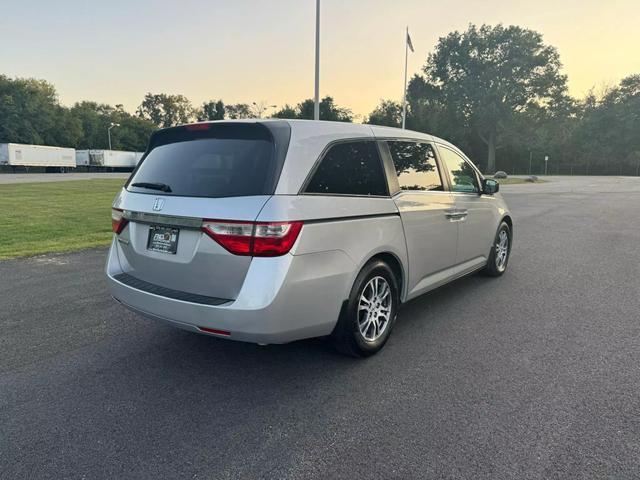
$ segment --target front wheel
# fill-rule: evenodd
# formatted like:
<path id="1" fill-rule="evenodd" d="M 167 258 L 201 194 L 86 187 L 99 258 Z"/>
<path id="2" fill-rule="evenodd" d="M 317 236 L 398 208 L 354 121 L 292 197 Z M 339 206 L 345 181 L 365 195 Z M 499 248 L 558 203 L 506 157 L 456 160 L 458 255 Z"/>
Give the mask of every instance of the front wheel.
<path id="1" fill-rule="evenodd" d="M 392 270 L 386 263 L 380 260 L 374 260 L 366 265 L 359 274 L 355 281 L 348 299 L 331 337 L 332 342 L 336 349 L 342 353 L 356 357 L 364 357 L 372 355 L 381 350 L 389 337 L 395 321 L 399 302 L 399 294 L 398 283 Z"/>
<path id="2" fill-rule="evenodd" d="M 506 270 L 509 258 L 511 252 L 512 236 L 511 230 L 509 226 L 506 222 L 502 222 L 498 228 L 484 272 L 487 275 L 496 277 L 502 275 Z"/>

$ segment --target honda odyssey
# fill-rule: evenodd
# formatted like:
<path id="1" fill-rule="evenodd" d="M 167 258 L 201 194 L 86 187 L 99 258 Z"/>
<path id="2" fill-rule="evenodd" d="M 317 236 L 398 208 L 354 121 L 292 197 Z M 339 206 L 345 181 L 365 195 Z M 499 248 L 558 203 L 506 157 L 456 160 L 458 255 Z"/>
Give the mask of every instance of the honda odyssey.
<path id="1" fill-rule="evenodd" d="M 407 130 L 358 124 L 296 120 L 252 120 L 197 123 L 159 130 L 152 135 L 147 151 L 114 202 L 112 212 L 113 240 L 105 268 L 111 293 L 118 302 L 141 315 L 206 335 L 262 344 L 283 343 L 310 337 L 328 336 L 341 353 L 366 357 L 380 350 L 390 336 L 400 304 L 462 276 L 481 269 L 490 276 L 501 276 L 507 268 L 513 237 L 513 222 L 495 180 L 486 179 L 458 148 L 434 136 Z"/>

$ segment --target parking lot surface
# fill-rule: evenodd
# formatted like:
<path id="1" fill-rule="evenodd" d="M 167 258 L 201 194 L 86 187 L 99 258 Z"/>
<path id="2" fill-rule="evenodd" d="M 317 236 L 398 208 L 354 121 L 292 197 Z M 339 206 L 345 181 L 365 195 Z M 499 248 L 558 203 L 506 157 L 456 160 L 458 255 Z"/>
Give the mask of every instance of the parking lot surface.
<path id="1" fill-rule="evenodd" d="M 515 217 L 515 243 L 508 272 L 498 280 L 472 275 L 405 305 L 386 349 L 373 358 L 360 361 L 336 355 L 321 339 L 267 347 L 219 340 L 178 330 L 132 315 L 109 298 L 103 276 L 105 249 L 0 262 L 0 478 L 292 478 L 489 478 L 639 478 L 640 466 L 640 180 L 636 178 L 573 178 L 553 178 L 547 184 L 506 186 L 502 189 Z"/>
<path id="2" fill-rule="evenodd" d="M 73 173 L 0 173 L 0 184 L 29 183 L 52 182 L 65 181 L 99 179 L 116 178 L 126 179 L 130 176 L 130 172 L 75 172 Z"/>

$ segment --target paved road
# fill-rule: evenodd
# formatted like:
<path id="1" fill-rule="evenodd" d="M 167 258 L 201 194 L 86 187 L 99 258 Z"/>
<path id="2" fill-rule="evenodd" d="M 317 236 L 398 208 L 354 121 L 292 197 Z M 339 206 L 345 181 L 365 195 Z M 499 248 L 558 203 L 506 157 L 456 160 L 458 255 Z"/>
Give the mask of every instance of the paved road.
<path id="1" fill-rule="evenodd" d="M 82 172 L 80 173 L 19 173 L 15 174 L 9 173 L 0 173 L 0 184 L 27 183 L 55 182 L 62 181 L 100 179 L 118 178 L 125 179 L 129 177 L 131 173 L 123 172 Z"/>
<path id="2" fill-rule="evenodd" d="M 107 297 L 101 271 L 105 252 L 101 250 L 0 263 L 0 478 L 244 478 L 487 478 L 640 478 L 640 180 L 611 178 L 559 180 L 546 185 L 507 186 L 503 189 L 516 217 L 516 243 L 508 274 L 497 280 L 472 275 L 406 305 L 392 337 L 382 354 L 361 362 L 336 355 L 319 340 L 267 347 L 215 340 L 162 326 L 126 312 Z"/>

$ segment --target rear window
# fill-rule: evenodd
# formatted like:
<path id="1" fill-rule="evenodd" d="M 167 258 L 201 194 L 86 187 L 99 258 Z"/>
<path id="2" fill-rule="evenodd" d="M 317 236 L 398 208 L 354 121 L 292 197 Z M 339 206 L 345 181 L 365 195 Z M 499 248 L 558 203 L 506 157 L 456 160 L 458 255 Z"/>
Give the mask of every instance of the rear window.
<path id="1" fill-rule="evenodd" d="M 354 141 L 335 144 L 326 153 L 305 189 L 306 193 L 324 194 L 384 196 L 388 195 L 385 175 L 377 147 L 373 141 Z"/>
<path id="2" fill-rule="evenodd" d="M 213 198 L 222 197 L 264 195 L 273 193 L 275 186 L 275 167 L 273 139 L 269 131 L 260 125 L 242 125 L 222 124 L 213 126 L 187 126 L 158 132 L 151 140 L 150 151 L 134 173 L 127 186 L 128 190 L 134 192 L 177 196 L 208 197 Z"/>

